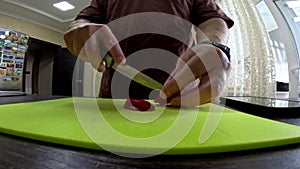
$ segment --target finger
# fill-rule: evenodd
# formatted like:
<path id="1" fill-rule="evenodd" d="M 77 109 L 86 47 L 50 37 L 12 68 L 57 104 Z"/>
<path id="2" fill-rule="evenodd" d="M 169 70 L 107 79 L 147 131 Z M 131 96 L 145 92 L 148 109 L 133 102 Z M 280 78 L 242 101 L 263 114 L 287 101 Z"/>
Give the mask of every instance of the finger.
<path id="1" fill-rule="evenodd" d="M 106 67 L 104 63 L 102 61 L 99 65 L 98 70 L 100 72 L 104 72 L 106 69 Z"/>
<path id="2" fill-rule="evenodd" d="M 164 97 L 168 98 L 172 96 L 177 93 L 180 93 L 183 89 L 186 86 L 191 82 L 198 78 L 202 78 L 200 77 L 207 72 L 205 67 L 201 60 L 197 57 L 193 57 L 178 71 L 173 72 L 169 79 L 166 81 L 161 91 L 161 97 L 166 96 Z"/>
<path id="3" fill-rule="evenodd" d="M 97 39 L 93 36 L 91 36 L 94 32 L 100 28 L 100 26 L 90 25 L 86 25 L 86 26 L 76 29 L 69 31 L 64 35 L 64 39 L 68 48 L 73 55 L 77 56 L 84 61 L 86 61 L 92 63 L 93 67 L 97 69 L 99 65 L 101 59 L 99 54 L 100 52 L 99 48 L 95 47 L 98 43 Z M 81 34 L 80 35 L 80 36 L 77 35 Z"/>
<path id="4" fill-rule="evenodd" d="M 64 40 L 66 45 L 69 50 L 73 55 L 78 56 L 80 52 L 83 45 L 82 40 L 81 42 L 81 37 L 77 37 L 76 34 L 77 30 L 73 30 L 71 31 L 70 31 L 65 34 L 64 35 Z"/>
<path id="5" fill-rule="evenodd" d="M 195 53 L 194 49 L 190 48 L 192 49 L 187 50 L 187 52 L 179 58 L 184 62 L 186 62 L 195 55 L 197 54 Z"/>
<path id="6" fill-rule="evenodd" d="M 188 60 L 190 60 L 190 58 L 191 58 L 195 55 L 196 55 L 194 51 L 192 50 L 188 50 L 186 53 L 179 58 L 176 64 L 176 67 L 172 74 L 173 74 L 181 70 Z"/>
<path id="7" fill-rule="evenodd" d="M 211 82 L 209 79 L 209 77 L 207 73 L 206 75 L 204 75 L 199 85 L 199 86 L 196 87 L 191 89 L 180 96 L 174 97 L 170 102 L 171 106 L 180 107 L 192 107 L 211 102 L 212 98 Z"/>
<path id="8" fill-rule="evenodd" d="M 85 61 L 90 62 L 93 67 L 98 71 L 103 70 L 102 66 L 101 65 L 102 61 L 101 50 L 100 44 L 96 36 L 91 36 L 85 43 L 83 48 L 80 53 L 80 58 L 84 60 Z"/>
<path id="9" fill-rule="evenodd" d="M 211 46 L 206 47 L 208 46 L 202 45 L 204 46 L 196 46 L 192 48 L 194 49 L 188 50 L 186 54 L 179 58 L 175 69 L 172 73 L 171 76 L 173 76 L 179 72 L 180 72 L 187 69 L 188 68 L 184 68 L 187 64 L 193 72 L 193 73 L 196 77 L 201 78 L 201 76 L 207 72 L 205 65 L 215 65 L 211 63 L 215 62 L 213 61 L 208 61 L 210 60 L 214 60 L 214 58 L 218 58 L 219 57 L 214 57 L 218 54 L 217 53 Z M 165 82 L 168 82 L 173 79 L 171 78 L 170 78 Z M 210 56 L 211 55 L 212 55 L 214 56 Z"/>
<path id="10" fill-rule="evenodd" d="M 181 78 L 179 81 L 177 77 L 181 76 L 177 74 L 182 74 L 182 72 L 178 72 L 173 76 L 170 77 L 165 83 L 163 87 L 160 92 L 160 97 L 164 99 L 167 99 L 171 97 L 177 93 L 177 94 L 180 93 L 181 89 L 183 88 L 184 84 L 183 82 L 189 81 L 190 78 L 188 77 L 193 77 L 193 75 L 185 76 L 184 77 L 183 75 L 184 79 Z"/>
<path id="11" fill-rule="evenodd" d="M 113 58 L 117 65 L 118 64 L 125 64 L 126 62 L 126 60 L 122 50 L 118 43 L 109 50 L 111 55 L 112 55 Z"/>
<path id="12" fill-rule="evenodd" d="M 160 97 L 158 97 L 154 99 L 154 102 L 161 106 L 166 106 L 168 102 L 167 101 L 167 100 Z"/>
<path id="13" fill-rule="evenodd" d="M 104 25 L 99 32 L 99 34 L 97 31 L 98 36 L 103 43 L 106 49 L 108 49 L 114 60 L 116 64 L 125 64 L 125 57 L 123 52 L 120 46 L 118 41 L 108 26 Z"/>
<path id="14" fill-rule="evenodd" d="M 199 86 L 181 94 L 181 97 L 175 97 L 170 101 L 171 105 L 175 106 L 190 107 L 196 106 L 199 105 L 210 102 L 215 98 L 219 96 L 223 90 L 224 87 L 226 83 L 227 78 L 230 72 L 230 69 L 220 69 L 217 67 L 208 73 L 203 75 L 200 81 L 200 82 Z"/>
<path id="15" fill-rule="evenodd" d="M 184 63 L 188 62 L 191 58 L 198 55 L 200 56 L 201 53 L 200 53 L 203 47 L 199 45 L 195 46 L 191 48 L 188 50 L 187 51 L 184 55 L 180 57 L 181 61 L 182 62 L 177 62 L 176 68 L 179 70 L 184 66 Z"/>
<path id="16" fill-rule="evenodd" d="M 99 53 L 99 51 L 95 51 L 98 49 L 97 46 L 99 43 L 95 35 L 93 34 L 103 26 L 100 24 L 98 25 L 86 25 L 77 29 L 75 29 L 69 32 L 69 33 L 72 32 L 73 33 L 73 37 L 72 37 L 74 42 L 76 53 L 80 54 L 79 53 L 81 52 L 86 55 L 87 58 L 90 54 L 95 53 L 95 55 Z M 83 48 L 88 48 L 85 50 L 83 50 Z M 78 36 L 79 35 L 81 36 Z"/>
<path id="17" fill-rule="evenodd" d="M 73 53 L 73 43 L 72 36 L 71 32 L 67 32 L 67 33 L 63 35 L 64 41 L 66 45 L 66 46 L 70 51 L 71 52 Z"/>
<path id="18" fill-rule="evenodd" d="M 192 54 L 194 54 L 194 53 L 189 51 L 189 52 L 184 55 L 184 56 L 179 58 L 177 62 L 176 68 L 174 69 L 169 78 L 165 81 L 165 85 L 164 85 L 166 89 L 163 88 L 161 94 L 161 96 L 168 97 L 170 97 L 172 93 L 173 94 L 177 92 L 178 93 L 180 93 L 180 88 L 177 83 L 175 78 L 174 80 L 174 78 L 177 74 L 183 71 L 184 66 L 186 66 L 186 62 L 191 58 L 192 58 Z M 171 94 L 164 95 L 164 93 L 162 93 L 167 91 L 164 90 L 169 90 L 173 91 L 173 90 L 175 91 L 170 93 Z M 170 87 L 172 88 L 169 88 Z M 170 92 L 167 92 L 168 93 Z"/>

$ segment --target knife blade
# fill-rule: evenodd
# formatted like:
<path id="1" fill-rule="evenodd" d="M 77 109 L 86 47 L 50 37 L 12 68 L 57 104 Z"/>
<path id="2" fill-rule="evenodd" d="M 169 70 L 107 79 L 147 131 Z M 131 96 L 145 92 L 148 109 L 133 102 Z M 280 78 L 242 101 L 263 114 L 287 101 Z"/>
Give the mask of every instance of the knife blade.
<path id="1" fill-rule="evenodd" d="M 104 62 L 106 67 L 112 68 L 120 73 L 125 76 L 142 85 L 154 90 L 158 90 L 162 89 L 163 85 L 155 80 L 148 76 L 131 66 L 126 64 L 122 64 L 116 65 L 118 64 L 114 63 L 113 58 L 108 54 L 104 56 L 102 60 Z"/>

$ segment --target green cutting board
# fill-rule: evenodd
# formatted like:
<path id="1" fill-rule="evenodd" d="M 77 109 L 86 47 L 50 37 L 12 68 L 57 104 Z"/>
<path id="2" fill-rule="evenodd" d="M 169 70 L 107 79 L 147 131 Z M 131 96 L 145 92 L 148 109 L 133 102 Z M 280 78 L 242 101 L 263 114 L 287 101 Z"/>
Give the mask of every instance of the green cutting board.
<path id="1" fill-rule="evenodd" d="M 155 111 L 149 112 L 140 112 L 127 110 L 123 108 L 125 100 L 100 99 L 84 98 L 66 98 L 62 99 L 25 103 L 0 105 L 0 132 L 37 140 L 84 148 L 100 150 L 105 150 L 118 153 L 141 154 L 198 154 L 246 150 L 290 144 L 296 143 L 300 143 L 300 127 L 265 119 L 215 105 L 211 104 L 207 104 L 194 109 L 182 109 L 159 107 L 157 106 Z M 216 118 L 216 122 L 212 124 L 204 131 L 203 126 L 207 125 L 210 113 L 212 113 L 213 107 L 223 111 L 223 113 L 215 114 Z M 199 141 L 200 135 L 208 135 L 205 140 Z M 213 129 L 212 133 L 209 129 Z"/>

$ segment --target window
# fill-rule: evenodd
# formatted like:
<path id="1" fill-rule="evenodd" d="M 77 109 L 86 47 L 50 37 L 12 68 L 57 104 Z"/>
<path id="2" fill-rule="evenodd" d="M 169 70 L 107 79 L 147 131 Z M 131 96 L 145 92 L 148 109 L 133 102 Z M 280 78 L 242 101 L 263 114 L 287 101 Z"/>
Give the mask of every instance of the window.
<path id="1" fill-rule="evenodd" d="M 288 83 L 289 81 L 289 76 L 286 76 L 289 74 L 288 63 L 286 53 L 286 49 L 285 48 L 283 39 L 281 37 L 279 28 L 271 12 L 268 7 L 264 1 L 260 1 L 256 6 L 266 27 L 267 31 L 269 34 L 271 42 L 273 54 L 275 58 L 276 80 L 276 81 L 281 82 Z"/>
<path id="2" fill-rule="evenodd" d="M 256 7 L 259 11 L 269 33 L 271 41 L 273 53 L 275 57 L 276 67 L 276 81 L 285 82 L 289 82 L 289 98 L 299 98 L 300 88 L 300 78 L 299 74 L 300 64 L 300 58 L 299 56 L 300 50 L 300 0 L 275 0 L 271 1 L 267 0 L 262 0 L 257 3 Z"/>

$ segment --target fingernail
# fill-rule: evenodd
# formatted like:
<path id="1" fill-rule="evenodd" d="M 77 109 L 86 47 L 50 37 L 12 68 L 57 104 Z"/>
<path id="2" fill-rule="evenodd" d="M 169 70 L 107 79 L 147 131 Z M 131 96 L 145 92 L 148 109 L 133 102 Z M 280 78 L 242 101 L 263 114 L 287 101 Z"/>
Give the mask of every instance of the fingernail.
<path id="1" fill-rule="evenodd" d="M 157 105 L 164 106 L 167 104 L 167 100 L 165 99 L 160 98 L 162 97 L 158 97 L 154 99 L 154 102 L 159 104 Z"/>
<path id="2" fill-rule="evenodd" d="M 162 91 L 160 91 L 159 96 L 163 99 L 167 99 L 167 98 L 166 94 Z"/>

